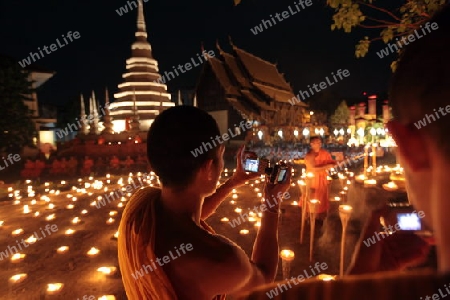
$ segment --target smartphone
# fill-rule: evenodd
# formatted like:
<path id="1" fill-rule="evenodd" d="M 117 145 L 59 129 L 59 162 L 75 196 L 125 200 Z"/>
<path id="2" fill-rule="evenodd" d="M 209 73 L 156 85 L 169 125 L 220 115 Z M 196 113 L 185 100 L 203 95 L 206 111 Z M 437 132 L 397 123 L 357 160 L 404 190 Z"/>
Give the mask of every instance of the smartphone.
<path id="1" fill-rule="evenodd" d="M 285 181 L 288 169 L 282 169 L 280 170 L 279 171 L 277 181 L 279 183 L 283 183 Z"/>
<path id="2" fill-rule="evenodd" d="M 259 159 L 252 159 L 248 158 L 245 160 L 244 169 L 245 171 L 250 172 L 258 173 L 259 171 Z"/>
<path id="3" fill-rule="evenodd" d="M 397 223 L 400 230 L 407 231 L 421 231 L 422 229 L 422 224 L 420 219 L 417 213 L 413 212 L 411 213 L 397 213 L 396 218 L 397 216 Z"/>

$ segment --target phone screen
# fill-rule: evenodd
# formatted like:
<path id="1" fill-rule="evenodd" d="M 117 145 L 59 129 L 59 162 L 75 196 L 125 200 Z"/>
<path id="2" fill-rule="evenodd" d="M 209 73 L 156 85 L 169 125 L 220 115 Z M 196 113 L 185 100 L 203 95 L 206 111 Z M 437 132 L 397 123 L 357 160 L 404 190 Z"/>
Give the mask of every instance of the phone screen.
<path id="1" fill-rule="evenodd" d="M 417 213 L 397 213 L 397 222 L 401 230 L 417 231 L 422 230 L 422 225 L 419 217 Z"/>
<path id="2" fill-rule="evenodd" d="M 279 174 L 277 180 L 279 183 L 283 182 L 286 176 L 287 169 L 283 169 L 279 171 Z"/>
<path id="3" fill-rule="evenodd" d="M 258 172 L 259 168 L 259 161 L 254 159 L 246 159 L 245 161 L 245 165 L 244 170 L 248 172 Z"/>

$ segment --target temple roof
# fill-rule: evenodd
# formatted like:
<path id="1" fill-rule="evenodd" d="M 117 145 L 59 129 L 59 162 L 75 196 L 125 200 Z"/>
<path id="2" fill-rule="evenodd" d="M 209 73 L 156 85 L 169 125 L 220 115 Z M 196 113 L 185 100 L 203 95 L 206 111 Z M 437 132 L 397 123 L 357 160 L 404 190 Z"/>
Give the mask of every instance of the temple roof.
<path id="1" fill-rule="evenodd" d="M 295 96 L 291 87 L 282 74 L 278 70 L 276 65 L 232 45 L 232 53 L 226 53 L 218 46 L 220 57 L 209 57 L 208 61 L 214 74 L 225 92 L 227 98 L 233 98 L 233 104 L 238 98 L 240 103 L 239 109 L 234 105 L 235 108 L 241 111 L 242 107 L 255 107 L 256 109 L 247 110 L 245 114 L 252 112 L 256 113 L 260 110 L 264 110 L 275 111 L 275 106 L 273 102 L 290 103 Z M 302 106 L 307 106 L 304 102 L 297 103 Z"/>

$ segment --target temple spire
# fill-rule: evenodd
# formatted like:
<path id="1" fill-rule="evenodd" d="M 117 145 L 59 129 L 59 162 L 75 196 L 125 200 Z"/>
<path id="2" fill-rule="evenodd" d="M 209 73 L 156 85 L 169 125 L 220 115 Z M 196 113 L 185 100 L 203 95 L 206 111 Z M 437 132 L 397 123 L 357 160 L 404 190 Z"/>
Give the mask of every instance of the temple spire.
<path id="1" fill-rule="evenodd" d="M 181 97 L 181 93 L 179 89 L 178 92 L 178 106 L 182 106 L 183 104 Z"/>
<path id="2" fill-rule="evenodd" d="M 81 127 L 79 130 L 81 134 L 86 134 L 87 130 L 86 124 L 87 120 L 86 119 L 86 115 L 85 104 L 84 99 L 82 94 L 80 94 L 80 107 L 81 105 L 80 113 Z"/>
<path id="3" fill-rule="evenodd" d="M 198 107 L 196 94 L 195 93 L 193 101 L 193 105 L 194 107 Z"/>
<path id="4" fill-rule="evenodd" d="M 138 0 L 138 10 L 137 27 L 137 31 L 136 35 L 137 37 L 139 32 L 143 34 L 138 36 L 146 36 L 144 37 L 147 38 L 147 33 L 146 26 L 143 9 L 143 5 L 142 0 Z"/>
<path id="5" fill-rule="evenodd" d="M 105 105 L 104 110 L 103 123 L 104 129 L 102 132 L 102 134 L 113 134 L 113 125 L 112 120 L 110 115 L 109 104 L 110 104 L 109 99 L 109 93 L 107 88 L 106 86 L 105 93 Z"/>

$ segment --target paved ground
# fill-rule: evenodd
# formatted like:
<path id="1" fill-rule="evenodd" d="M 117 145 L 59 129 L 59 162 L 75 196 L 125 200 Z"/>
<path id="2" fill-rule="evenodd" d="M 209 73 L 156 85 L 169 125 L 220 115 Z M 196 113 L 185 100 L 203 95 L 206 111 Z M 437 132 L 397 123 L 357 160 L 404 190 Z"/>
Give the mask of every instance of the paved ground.
<path id="1" fill-rule="evenodd" d="M 103 295 L 115 295 L 116 299 L 126 299 L 122 285 L 119 272 L 108 277 L 96 270 L 103 266 L 117 266 L 117 243 L 114 237 L 123 208 L 117 206 L 125 204 L 128 198 L 118 199 L 97 209 L 92 203 L 97 197 L 105 194 L 103 188 L 107 187 L 111 192 L 119 188 L 118 177 L 113 177 L 109 184 L 104 177 L 103 182 L 94 184 L 94 179 L 81 182 L 74 181 L 58 186 L 52 183 L 47 188 L 43 185 L 36 189 L 36 195 L 23 195 L 20 204 L 14 205 L 13 201 L 3 201 L 0 204 L 0 240 L 0 299 L 81 299 L 85 295 L 93 295 L 97 298 Z M 295 258 L 291 265 L 291 275 L 296 276 L 303 273 L 314 262 L 326 263 L 328 267 L 326 274 L 339 274 L 339 251 L 341 227 L 337 212 L 339 202 L 332 202 L 329 217 L 322 227 L 317 227 L 315 234 L 315 253 L 313 262 L 309 262 L 309 226 L 306 227 L 303 245 L 299 243 L 300 220 L 300 208 L 291 201 L 299 201 L 299 188 L 295 185 L 290 190 L 291 199 L 283 203 L 283 215 L 279 230 L 280 234 L 280 248 L 294 250 Z M 259 199 L 256 188 L 262 188 L 262 183 L 251 182 L 237 190 L 237 200 L 230 195 L 216 213 L 208 221 L 217 232 L 228 237 L 237 243 L 250 255 L 257 229 L 254 222 L 247 221 L 233 228 L 227 223 L 220 220 L 225 217 L 231 220 L 240 215 L 234 211 L 237 207 L 247 210 L 258 204 Z M 350 222 L 346 247 L 346 262 L 348 264 L 363 222 L 369 211 L 393 195 L 378 188 L 367 190 L 353 183 L 350 187 L 351 196 L 348 201 L 354 208 L 354 214 Z M 48 283 L 64 283 L 63 289 L 55 295 L 50 295 L 45 292 Z M 19 242 L 31 236 L 35 232 L 41 239 L 25 248 L 19 249 Z M 13 246 L 26 256 L 20 263 L 11 263 L 11 252 L 15 252 Z M 26 273 L 28 277 L 21 283 L 12 284 L 7 281 L 12 275 Z M 339 179 L 332 182 L 332 199 L 341 189 Z M 93 246 L 101 251 L 98 255 L 91 257 L 86 254 Z M 62 246 L 68 246 L 69 250 L 63 254 L 58 254 L 55 250 Z M 12 236 L 12 231 L 21 228 L 25 231 L 20 236 Z M 47 232 L 45 225 L 57 225 L 57 230 Z M 28 205 L 30 213 L 24 215 L 24 205 Z M 76 216 L 82 221 L 78 224 L 71 223 Z M 65 235 L 67 229 L 77 230 L 71 235 Z M 248 229 L 248 235 L 239 234 L 242 229 Z M 282 279 L 281 265 L 276 279 Z M 112 224 L 105 223 L 110 217 L 115 220 Z M 88 181 L 92 186 L 82 191 Z M 128 177 L 124 176 L 123 183 L 126 187 Z M 139 185 L 138 181 L 134 178 L 135 186 Z M 144 184 L 155 183 L 154 179 Z M 54 214 L 54 219 L 45 219 Z M 387 180 L 385 175 L 379 182 Z M 70 203 L 75 207 L 69 208 Z M 34 198 L 37 203 L 31 202 Z"/>

